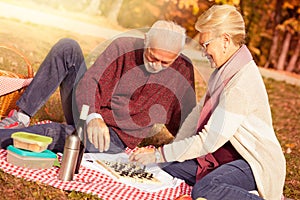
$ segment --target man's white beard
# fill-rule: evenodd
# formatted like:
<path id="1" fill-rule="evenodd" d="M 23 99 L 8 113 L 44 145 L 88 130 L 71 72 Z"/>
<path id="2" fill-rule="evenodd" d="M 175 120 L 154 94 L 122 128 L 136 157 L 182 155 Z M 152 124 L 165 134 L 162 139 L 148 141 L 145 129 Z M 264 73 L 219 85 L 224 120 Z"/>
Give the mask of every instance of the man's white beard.
<path id="1" fill-rule="evenodd" d="M 144 65 L 146 70 L 150 73 L 157 73 L 165 69 L 165 68 L 161 66 L 163 65 L 159 65 L 159 66 L 158 68 L 156 63 L 150 62 L 145 58 L 145 55 L 144 57 Z M 152 65 L 156 65 L 156 67 L 154 66 Z"/>

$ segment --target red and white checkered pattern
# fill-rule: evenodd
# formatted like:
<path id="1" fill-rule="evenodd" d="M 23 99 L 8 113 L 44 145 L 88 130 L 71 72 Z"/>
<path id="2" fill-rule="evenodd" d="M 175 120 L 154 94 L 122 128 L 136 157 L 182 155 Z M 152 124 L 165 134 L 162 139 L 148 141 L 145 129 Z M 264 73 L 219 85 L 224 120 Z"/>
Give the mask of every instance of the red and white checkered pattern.
<path id="1" fill-rule="evenodd" d="M 20 89 L 28 85 L 29 85 L 33 78 L 24 79 L 18 78 L 13 78 L 4 76 L 0 76 L 0 96 L 4 95 L 9 93 Z"/>
<path id="2" fill-rule="evenodd" d="M 11 174 L 20 178 L 23 178 L 29 181 L 37 181 L 63 190 L 72 191 L 78 191 L 86 193 L 91 193 L 105 200 L 119 200 L 123 199 L 130 200 L 139 200 L 143 199 L 152 200 L 172 200 L 181 195 L 191 193 L 191 187 L 184 183 L 180 184 L 178 187 L 172 188 L 168 188 L 160 191 L 154 192 L 146 192 L 119 182 L 113 179 L 107 175 L 101 173 L 87 168 L 82 166 L 80 169 L 79 174 L 74 174 L 74 180 L 65 182 L 61 181 L 57 178 L 58 174 L 59 168 L 55 167 L 48 169 L 31 169 L 15 166 L 7 162 L 7 154 L 6 150 L 2 149 L 0 151 L 0 168 L 5 172 Z"/>

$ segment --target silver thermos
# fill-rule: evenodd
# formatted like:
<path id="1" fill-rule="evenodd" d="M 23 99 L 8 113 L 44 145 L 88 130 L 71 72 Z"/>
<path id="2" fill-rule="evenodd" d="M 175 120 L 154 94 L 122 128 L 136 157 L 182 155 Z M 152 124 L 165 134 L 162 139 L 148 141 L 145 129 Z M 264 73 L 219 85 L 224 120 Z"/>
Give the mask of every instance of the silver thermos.
<path id="1" fill-rule="evenodd" d="M 73 180 L 73 176 L 75 172 L 76 165 L 78 158 L 80 147 L 80 139 L 77 135 L 73 134 L 71 135 L 69 135 L 66 139 L 61 165 L 61 166 L 58 177 L 61 180 L 65 181 L 69 181 Z"/>

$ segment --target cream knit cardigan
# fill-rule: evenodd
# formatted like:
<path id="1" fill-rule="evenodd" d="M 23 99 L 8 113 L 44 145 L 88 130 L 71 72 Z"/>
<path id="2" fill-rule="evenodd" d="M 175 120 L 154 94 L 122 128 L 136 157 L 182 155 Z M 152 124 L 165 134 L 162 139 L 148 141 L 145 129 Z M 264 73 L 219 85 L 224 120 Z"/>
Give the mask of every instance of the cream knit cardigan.
<path id="1" fill-rule="evenodd" d="M 164 146 L 163 151 L 165 158 L 168 162 L 173 161 L 182 161 L 195 158 L 215 151 L 223 145 L 229 140 L 242 157 L 249 163 L 253 172 L 260 196 L 265 199 L 272 200 L 280 199 L 282 194 L 285 179 L 286 167 L 285 159 L 280 145 L 273 130 L 271 114 L 267 93 L 260 73 L 254 61 L 250 61 L 247 65 L 240 70 L 228 83 L 221 94 L 219 103 L 202 131 L 196 134 L 196 128 L 199 115 L 203 102 L 203 100 L 197 105 L 186 119 L 173 143 Z"/>

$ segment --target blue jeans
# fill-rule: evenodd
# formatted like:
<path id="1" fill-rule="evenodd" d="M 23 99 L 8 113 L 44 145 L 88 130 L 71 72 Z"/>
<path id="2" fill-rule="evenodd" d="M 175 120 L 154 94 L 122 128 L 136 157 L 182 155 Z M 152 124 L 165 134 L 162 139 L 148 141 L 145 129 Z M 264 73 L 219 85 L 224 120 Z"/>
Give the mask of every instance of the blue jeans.
<path id="1" fill-rule="evenodd" d="M 196 160 L 190 160 L 182 162 L 177 162 L 162 164 L 162 168 L 171 175 L 184 180 L 190 185 L 193 185 L 192 194 L 192 198 L 195 199 L 201 197 L 205 198 L 209 200 L 251 200 L 261 200 L 262 198 L 254 194 L 249 193 L 248 191 L 257 190 L 255 180 L 251 169 L 249 164 L 245 160 L 241 159 L 240 160 L 236 160 L 223 165 L 222 165 L 205 176 L 197 182 L 195 180 L 198 165 Z"/>
<path id="2" fill-rule="evenodd" d="M 49 149 L 55 152 L 63 152 L 64 145 L 66 136 L 70 134 L 75 130 L 74 125 L 79 115 L 75 102 L 74 95 L 74 89 L 76 85 L 85 72 L 86 71 L 86 67 L 82 51 L 78 43 L 71 39 L 62 39 L 53 46 L 43 62 L 42 63 L 33 80 L 17 102 L 17 106 L 28 115 L 32 117 L 45 103 L 56 90 L 59 86 L 63 111 L 67 124 L 53 123 L 48 124 L 36 125 L 20 129 L 0 129 L 0 147 L 5 148 L 12 143 L 11 134 L 18 131 L 24 131 L 48 136 L 53 138 L 53 143 L 49 145 Z M 114 153 L 119 152 L 125 149 L 125 145 L 114 131 L 110 128 L 111 144 L 108 153 Z M 87 139 L 87 152 L 99 152 Z"/>
<path id="3" fill-rule="evenodd" d="M 74 120 L 73 116 L 78 116 L 76 108 L 72 101 L 73 91 L 78 81 L 86 70 L 83 54 L 81 49 L 77 42 L 71 39 L 62 39 L 54 45 L 40 66 L 34 78 L 31 83 L 17 102 L 17 106 L 23 111 L 30 116 L 33 116 L 45 103 L 56 90 L 59 86 L 60 91 L 62 106 L 67 124 L 72 125 L 74 124 Z"/>

